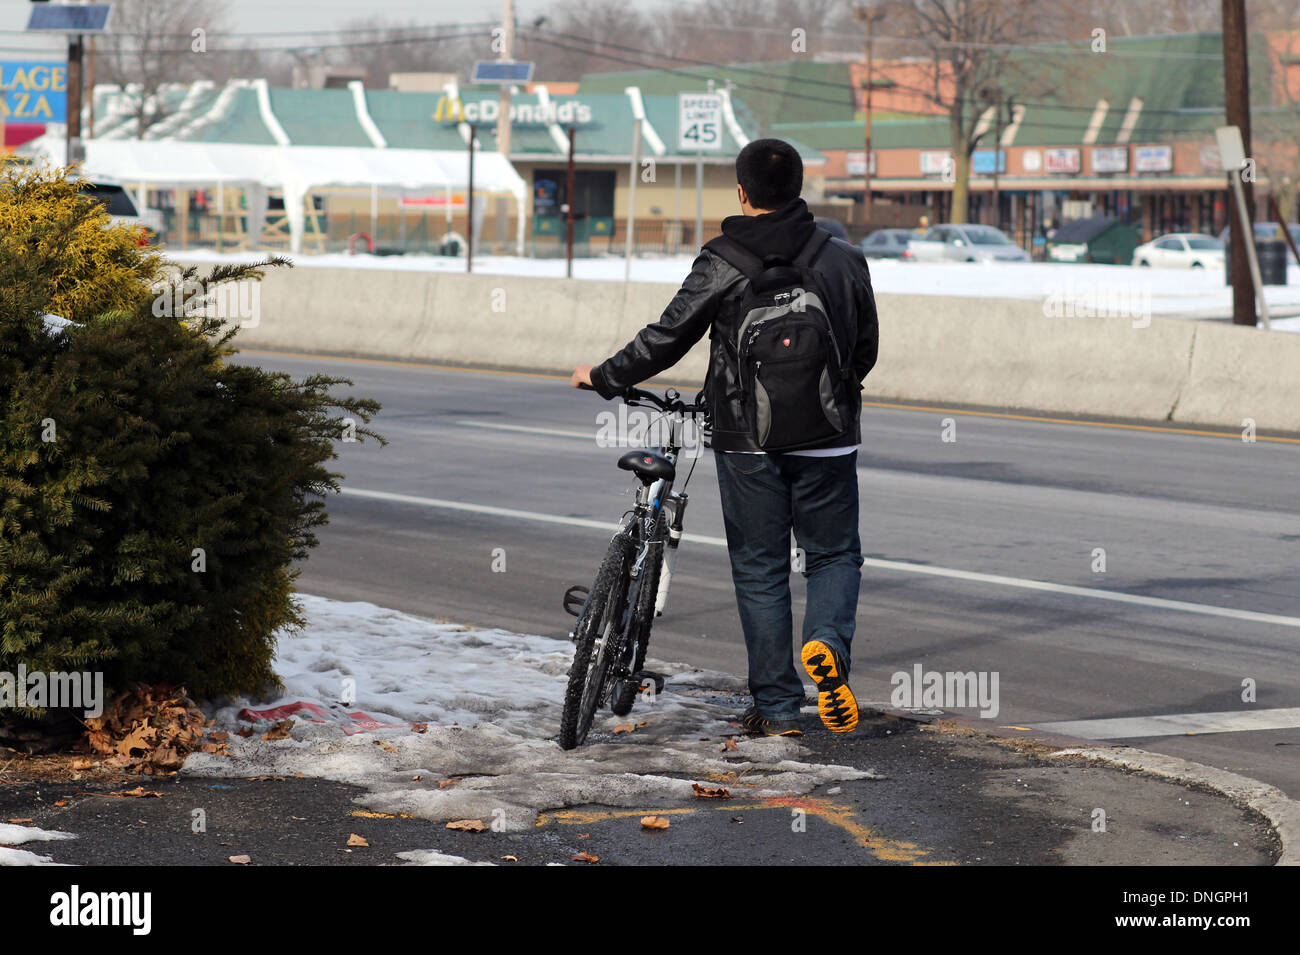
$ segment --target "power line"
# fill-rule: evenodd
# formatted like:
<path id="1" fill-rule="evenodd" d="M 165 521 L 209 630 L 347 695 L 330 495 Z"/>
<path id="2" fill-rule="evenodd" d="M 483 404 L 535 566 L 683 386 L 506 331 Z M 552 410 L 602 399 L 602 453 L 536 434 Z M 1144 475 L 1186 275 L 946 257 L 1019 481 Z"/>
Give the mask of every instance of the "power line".
<path id="1" fill-rule="evenodd" d="M 600 49 L 581 49 L 548 39 L 550 35 L 560 36 L 598 46 L 656 57 L 674 60 L 722 73 L 733 72 L 767 74 L 762 68 L 725 65 L 665 54 L 607 41 L 599 41 L 577 35 L 547 31 L 543 34 L 526 30 L 532 39 L 568 50 L 618 62 L 641 66 L 651 70 L 696 78 L 698 70 L 676 69 L 641 60 L 634 60 L 609 54 Z M 791 92 L 788 88 L 777 88 L 732 81 L 735 87 L 776 94 L 789 99 L 843 106 L 845 101 Z M 1092 113 L 1097 105 L 1080 106 L 1017 100 L 1015 105 L 1039 108 Z M 1157 115 L 1186 117 L 1191 109 L 1222 112 L 1222 107 L 1213 105 L 1171 110 L 1151 109 L 1142 111 L 1146 115 Z M 790 85 L 801 84 L 845 90 L 844 84 L 822 80 L 789 76 Z M 987 105 L 976 93 L 969 96 L 951 99 L 953 104 L 981 106 Z M 1042 128 L 1077 129 L 1073 126 L 1045 124 L 1034 124 Z M 917 116 L 946 115 L 937 113 L 917 112 Z M 917 90 L 916 95 L 928 96 Z"/>

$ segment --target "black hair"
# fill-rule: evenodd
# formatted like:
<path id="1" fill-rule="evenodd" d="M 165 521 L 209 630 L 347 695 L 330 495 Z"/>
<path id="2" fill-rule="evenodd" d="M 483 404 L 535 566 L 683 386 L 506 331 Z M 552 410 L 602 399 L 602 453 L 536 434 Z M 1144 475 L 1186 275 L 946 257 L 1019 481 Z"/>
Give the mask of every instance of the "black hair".
<path id="1" fill-rule="evenodd" d="M 749 142 L 738 155 L 735 163 L 737 180 L 747 196 L 752 207 L 765 210 L 775 210 L 799 197 L 802 190 L 803 174 L 803 163 L 796 149 L 787 142 L 777 139 L 760 139 Z"/>

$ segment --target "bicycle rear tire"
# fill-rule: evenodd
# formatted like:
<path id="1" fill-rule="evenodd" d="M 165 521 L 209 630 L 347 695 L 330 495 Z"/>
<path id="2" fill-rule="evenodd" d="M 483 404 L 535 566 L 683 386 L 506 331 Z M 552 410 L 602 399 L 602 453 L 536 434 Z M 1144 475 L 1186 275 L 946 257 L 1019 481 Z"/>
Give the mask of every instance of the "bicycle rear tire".
<path id="1" fill-rule="evenodd" d="M 626 534 L 620 533 L 613 537 L 574 629 L 576 644 L 562 711 L 559 744 L 564 751 L 574 749 L 585 741 L 601 698 L 610 665 L 617 653 L 610 653 L 610 642 L 618 639 L 617 629 L 624 611 L 628 588 L 628 574 L 632 545 Z M 598 639 L 602 641 L 595 662 L 591 659 Z"/>

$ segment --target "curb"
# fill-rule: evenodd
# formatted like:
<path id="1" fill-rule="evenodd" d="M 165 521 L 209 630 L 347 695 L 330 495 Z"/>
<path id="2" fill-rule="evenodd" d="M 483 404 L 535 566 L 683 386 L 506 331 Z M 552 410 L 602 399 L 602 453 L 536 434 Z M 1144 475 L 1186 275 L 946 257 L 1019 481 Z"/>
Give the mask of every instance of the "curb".
<path id="1" fill-rule="evenodd" d="M 1282 844 L 1282 852 L 1275 866 L 1300 866 L 1300 805 L 1274 786 L 1243 776 L 1179 758 L 1137 749 L 1070 748 L 1048 754 L 1049 758 L 1059 759 L 1080 757 L 1174 781 L 1196 783 L 1221 794 L 1237 805 L 1261 814 L 1277 834 Z"/>
<path id="2" fill-rule="evenodd" d="M 1300 804 L 1272 785 L 1251 778 L 1180 758 L 1134 748 L 1125 745 L 1035 732 L 1006 733 L 1005 729 L 1021 729 L 1013 727 L 994 729 L 980 720 L 945 712 L 920 713 L 896 709 L 886 704 L 859 704 L 862 715 L 877 715 L 924 724 L 931 724 L 938 720 L 959 725 L 991 739 L 1017 739 L 1058 748 L 1043 756 L 1053 759 L 1081 758 L 1167 780 L 1200 785 L 1229 799 L 1233 804 L 1263 816 L 1280 840 L 1283 848 L 1275 866 L 1300 866 Z"/>

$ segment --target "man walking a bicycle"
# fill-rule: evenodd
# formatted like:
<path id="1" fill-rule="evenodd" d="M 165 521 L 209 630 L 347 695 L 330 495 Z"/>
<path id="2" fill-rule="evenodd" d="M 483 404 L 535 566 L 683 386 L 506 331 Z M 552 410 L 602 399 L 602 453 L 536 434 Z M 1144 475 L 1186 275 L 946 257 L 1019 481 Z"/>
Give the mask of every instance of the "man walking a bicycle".
<path id="1" fill-rule="evenodd" d="M 791 531 L 803 553 L 807 592 L 800 661 L 817 687 L 820 720 L 835 733 L 855 729 L 859 714 L 848 680 L 862 565 L 858 528 L 857 447 L 860 442 L 861 383 L 877 361 L 879 324 L 867 264 L 860 250 L 817 227 L 801 194 L 804 166 L 795 148 L 781 140 L 763 138 L 746 145 L 735 161 L 741 214 L 723 220 L 722 235 L 705 244 L 683 284 L 659 318 L 603 364 L 575 368 L 571 384 L 588 385 L 609 400 L 677 363 L 708 332 L 711 340 L 706 392 L 732 574 L 746 647 L 752 705 L 740 719 L 747 732 L 763 735 L 799 735 L 804 690 L 793 661 L 793 628 L 789 580 Z"/>

